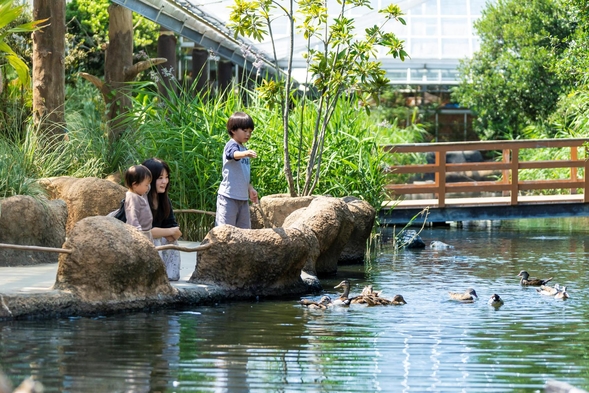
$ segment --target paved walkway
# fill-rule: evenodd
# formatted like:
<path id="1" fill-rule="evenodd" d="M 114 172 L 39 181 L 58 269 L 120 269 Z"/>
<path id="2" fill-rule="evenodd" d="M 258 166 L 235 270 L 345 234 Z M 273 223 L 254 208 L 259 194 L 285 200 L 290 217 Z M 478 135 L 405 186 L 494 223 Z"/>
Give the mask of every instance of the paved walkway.
<path id="1" fill-rule="evenodd" d="M 52 287 L 55 281 L 58 264 L 45 264 L 28 266 L 10 267 L 0 267 L 0 294 L 48 293 L 53 292 Z M 181 252 L 181 261 L 180 280 L 176 282 L 171 282 L 174 287 L 181 288 L 197 287 L 197 286 L 186 281 L 191 277 L 196 265 L 196 252 Z M 195 247 L 199 245 L 199 242 L 193 242 L 181 241 L 179 244 L 185 247 Z"/>

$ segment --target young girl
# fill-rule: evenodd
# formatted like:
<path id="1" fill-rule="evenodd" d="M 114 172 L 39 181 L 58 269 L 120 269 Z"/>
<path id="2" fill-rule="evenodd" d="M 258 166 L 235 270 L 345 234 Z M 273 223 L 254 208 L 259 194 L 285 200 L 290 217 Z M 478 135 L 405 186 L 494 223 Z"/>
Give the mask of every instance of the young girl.
<path id="1" fill-rule="evenodd" d="M 130 167 L 125 173 L 125 184 L 128 189 L 125 198 L 125 205 L 126 223 L 133 226 L 139 230 L 149 239 L 154 241 L 151 233 L 153 217 L 146 194 L 149 192 L 152 175 L 149 169 L 142 165 L 136 165 Z"/>
<path id="2" fill-rule="evenodd" d="M 148 193 L 148 199 L 153 217 L 153 227 L 151 231 L 156 246 L 168 244 L 177 244 L 177 240 L 182 234 L 177 223 L 168 194 L 170 169 L 167 163 L 157 158 L 151 158 L 143 162 L 143 165 L 149 169 L 152 174 L 151 189 Z M 177 249 L 160 251 L 160 255 L 166 267 L 167 274 L 170 281 L 177 281 L 180 277 L 180 253 Z"/>

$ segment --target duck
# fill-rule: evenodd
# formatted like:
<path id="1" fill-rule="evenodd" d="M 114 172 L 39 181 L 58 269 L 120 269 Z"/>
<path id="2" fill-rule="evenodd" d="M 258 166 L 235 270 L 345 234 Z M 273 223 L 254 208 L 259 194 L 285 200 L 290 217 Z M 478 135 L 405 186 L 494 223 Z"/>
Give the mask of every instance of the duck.
<path id="1" fill-rule="evenodd" d="M 568 292 L 566 290 L 566 286 L 565 286 L 559 290 L 554 296 L 554 298 L 560 300 L 564 300 L 569 298 Z"/>
<path id="2" fill-rule="evenodd" d="M 320 301 L 316 301 L 309 299 L 302 299 L 298 302 L 304 307 L 306 307 L 310 309 L 327 309 L 332 303 L 332 299 L 327 295 L 321 297 Z"/>
<path id="3" fill-rule="evenodd" d="M 334 287 L 334 289 L 343 288 L 343 293 L 336 299 L 333 302 L 334 305 L 343 306 L 348 306 L 354 298 L 350 298 L 349 296 L 350 288 L 350 284 L 348 280 L 344 278 L 344 280 Z"/>
<path id="4" fill-rule="evenodd" d="M 478 296 L 473 288 L 468 288 L 464 293 L 450 292 L 448 292 L 450 296 L 451 300 L 455 300 L 465 302 L 474 302 L 475 298 L 478 298 Z"/>
<path id="5" fill-rule="evenodd" d="M 503 299 L 497 294 L 493 294 L 490 298 L 488 302 L 489 304 L 490 305 L 494 307 L 499 307 L 503 305 L 504 303 Z"/>
<path id="6" fill-rule="evenodd" d="M 374 291 L 372 285 L 369 285 L 365 287 L 360 295 L 352 297 L 349 296 L 350 284 L 348 280 L 346 279 L 333 288 L 338 288 L 342 287 L 344 291 L 340 298 L 343 301 L 347 300 L 350 304 L 365 304 L 369 306 L 387 305 L 396 304 L 394 305 L 407 304 L 401 295 L 397 295 L 391 300 L 385 298 L 380 296 L 381 291 Z"/>
<path id="7" fill-rule="evenodd" d="M 403 297 L 402 295 L 398 294 L 396 295 L 395 295 L 391 301 L 391 304 L 394 305 L 402 305 L 407 304 L 407 303 Z"/>
<path id="8" fill-rule="evenodd" d="M 521 277 L 520 282 L 521 285 L 528 286 L 539 286 L 544 285 L 553 279 L 552 277 L 545 279 L 530 278 L 530 276 L 528 272 L 524 270 L 522 270 L 517 276 Z"/>
<path id="9" fill-rule="evenodd" d="M 561 289 L 559 286 L 559 284 L 555 284 L 555 286 L 551 287 L 547 285 L 541 285 L 540 288 L 536 288 L 537 292 L 543 295 L 550 296 L 555 296 Z"/>

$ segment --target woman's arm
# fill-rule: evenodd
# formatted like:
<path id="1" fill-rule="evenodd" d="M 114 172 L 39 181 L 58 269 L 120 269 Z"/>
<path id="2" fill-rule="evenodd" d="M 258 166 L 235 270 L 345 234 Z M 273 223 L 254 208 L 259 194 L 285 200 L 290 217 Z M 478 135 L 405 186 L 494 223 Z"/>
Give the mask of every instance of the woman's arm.
<path id="1" fill-rule="evenodd" d="M 179 228 L 180 227 L 165 228 L 153 227 L 151 231 L 152 233 L 153 238 L 169 237 L 173 237 L 174 241 L 181 237 L 182 234 Z"/>
<path id="2" fill-rule="evenodd" d="M 157 228 L 155 225 L 152 229 L 152 236 L 155 238 L 165 237 L 170 241 L 174 241 L 181 237 L 182 235 L 177 222 L 174 215 L 172 207 L 171 202 L 168 197 L 168 201 L 170 208 L 170 212 L 167 218 L 162 221 Z"/>

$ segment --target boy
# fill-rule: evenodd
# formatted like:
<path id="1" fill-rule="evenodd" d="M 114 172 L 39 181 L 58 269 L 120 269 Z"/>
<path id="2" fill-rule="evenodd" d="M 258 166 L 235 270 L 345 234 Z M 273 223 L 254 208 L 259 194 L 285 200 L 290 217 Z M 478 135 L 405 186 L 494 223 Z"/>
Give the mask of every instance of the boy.
<path id="1" fill-rule="evenodd" d="M 252 150 L 248 150 L 244 145 L 250 138 L 254 128 L 254 122 L 250 116 L 242 112 L 236 112 L 228 119 L 227 130 L 231 138 L 225 145 L 223 156 L 223 166 L 222 173 L 223 179 L 220 185 L 218 193 L 216 215 L 216 226 L 227 224 L 246 229 L 251 229 L 251 224 L 248 200 L 251 199 L 253 203 L 258 203 L 258 193 L 250 183 L 250 158 L 257 158 L 257 153 Z"/>

